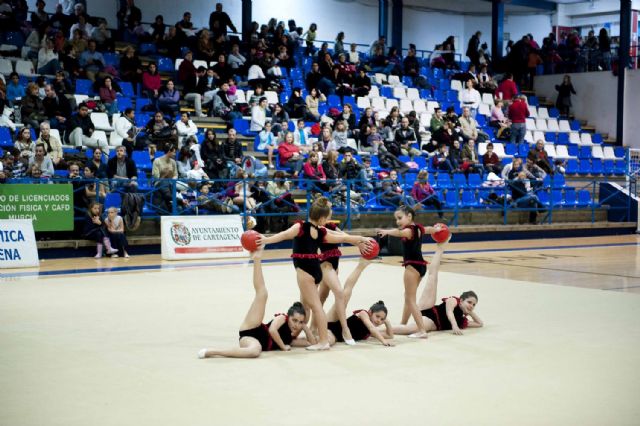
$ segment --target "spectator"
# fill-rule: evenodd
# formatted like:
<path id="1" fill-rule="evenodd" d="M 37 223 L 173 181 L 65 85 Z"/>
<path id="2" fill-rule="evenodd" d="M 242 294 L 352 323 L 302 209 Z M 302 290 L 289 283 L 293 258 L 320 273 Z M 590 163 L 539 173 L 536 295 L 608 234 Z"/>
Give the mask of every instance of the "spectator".
<path id="1" fill-rule="evenodd" d="M 169 79 L 166 83 L 164 87 L 160 93 L 158 99 L 158 106 L 161 111 L 170 116 L 174 116 L 178 113 L 180 109 L 179 105 L 180 97 L 180 93 L 175 87 L 173 80 Z"/>
<path id="2" fill-rule="evenodd" d="M 28 168 L 31 171 L 35 165 L 41 172 L 41 175 L 38 177 L 47 178 L 53 177 L 54 173 L 55 173 L 53 163 L 50 157 L 46 154 L 45 148 L 43 144 L 37 144 L 34 151 L 34 155 L 29 159 Z"/>
<path id="3" fill-rule="evenodd" d="M 483 165 L 486 170 L 490 173 L 494 173 L 497 175 L 501 175 L 503 167 L 501 161 L 495 152 L 493 151 L 494 147 L 493 143 L 489 142 L 486 146 L 486 151 L 483 157 Z"/>
<path id="4" fill-rule="evenodd" d="M 336 143 L 333 138 L 331 126 L 327 125 L 322 128 L 320 135 L 319 142 L 325 153 L 329 153 L 331 151 L 337 151 L 337 147 Z"/>
<path id="5" fill-rule="evenodd" d="M 527 158 L 523 170 L 527 175 L 529 179 L 533 180 L 536 186 L 541 186 L 545 177 L 548 175 L 540 166 L 536 165 L 532 159 Z"/>
<path id="6" fill-rule="evenodd" d="M 600 67 L 606 71 L 610 70 L 611 66 L 611 39 L 610 39 L 606 28 L 601 28 L 599 32 L 598 41 L 598 47 L 601 56 L 600 61 Z"/>
<path id="7" fill-rule="evenodd" d="M 466 81 L 465 88 L 459 92 L 459 97 L 461 108 L 465 107 L 469 108 L 471 113 L 471 117 L 475 120 L 477 113 L 479 107 L 481 102 L 481 96 L 479 92 L 474 88 L 474 81 L 470 79 Z"/>
<path id="8" fill-rule="evenodd" d="M 118 251 L 125 259 L 130 257 L 127 251 L 128 245 L 127 240 L 125 235 L 124 222 L 121 216 L 118 215 L 117 207 L 110 207 L 107 211 L 107 217 L 104 222 L 107 230 L 107 235 L 113 248 L 118 250 Z M 117 257 L 117 254 L 113 255 Z"/>
<path id="9" fill-rule="evenodd" d="M 44 46 L 39 49 L 38 55 L 38 59 L 37 70 L 38 74 L 50 74 L 52 75 L 62 68 L 61 67 L 58 59 L 58 55 L 54 48 L 54 44 L 52 38 L 47 37 L 44 41 Z"/>
<path id="10" fill-rule="evenodd" d="M 515 207 L 519 208 L 534 209 L 529 212 L 529 223 L 535 224 L 537 220 L 537 215 L 538 211 L 543 211 L 545 210 L 544 206 L 536 195 L 532 186 L 525 172 L 520 172 L 515 179 L 508 181 L 507 183 L 511 191 L 513 202 Z"/>
<path id="11" fill-rule="evenodd" d="M 305 101 L 301 95 L 301 89 L 298 87 L 294 87 L 291 95 L 289 100 L 285 106 L 285 108 L 291 118 L 300 118 L 305 119 L 311 115 L 308 113 Z"/>
<path id="12" fill-rule="evenodd" d="M 291 171 L 293 177 L 297 177 L 302 169 L 304 163 L 304 159 L 300 153 L 299 147 L 294 144 L 294 140 L 293 133 L 287 132 L 285 135 L 284 142 L 278 146 L 278 150 L 280 158 L 280 166 L 287 168 Z"/>
<path id="13" fill-rule="evenodd" d="M 233 128 L 229 128 L 227 140 L 223 147 L 224 156 L 227 162 L 227 166 L 229 167 L 230 171 L 230 176 L 235 176 L 235 169 L 241 165 L 241 160 L 243 156 L 241 143 L 237 139 L 237 131 Z"/>
<path id="14" fill-rule="evenodd" d="M 314 152 L 311 152 L 308 157 L 307 161 L 304 165 L 303 170 L 305 180 L 311 181 L 309 189 L 314 192 L 329 192 L 329 187 L 326 182 L 326 176 L 322 164 L 320 163 L 318 153 Z"/>
<path id="15" fill-rule="evenodd" d="M 318 62 L 313 62 L 312 65 L 311 71 L 306 75 L 305 82 L 306 87 L 309 92 L 314 88 L 323 93 L 331 94 L 335 93 L 335 85 L 327 75 L 322 74 L 320 67 Z"/>
<path id="16" fill-rule="evenodd" d="M 63 151 L 61 141 L 50 133 L 50 126 L 49 122 L 45 121 L 40 124 L 40 134 L 36 142 L 35 149 L 38 145 L 42 145 L 47 156 L 51 161 L 55 169 L 65 169 L 66 165 L 63 158 Z"/>
<path id="17" fill-rule="evenodd" d="M 470 140 L 468 139 L 478 140 L 481 142 L 483 142 L 489 138 L 487 134 L 479 130 L 477 122 L 471 115 L 470 108 L 465 106 L 463 109 L 463 114 L 459 119 L 461 126 L 461 133 L 464 140 Z"/>
<path id="18" fill-rule="evenodd" d="M 442 209 L 442 204 L 433 188 L 428 181 L 429 174 L 427 170 L 421 170 L 419 173 L 411 191 L 411 195 L 416 204 L 416 207 L 424 208 L 428 206 L 436 209 L 439 218 L 443 220 L 444 216 Z"/>
<path id="19" fill-rule="evenodd" d="M 537 166 L 541 168 L 547 174 L 553 174 L 553 167 L 550 162 L 547 152 L 545 150 L 545 145 L 543 140 L 537 140 L 535 147 L 530 150 L 527 156 L 527 159 Z"/>
<path id="20" fill-rule="evenodd" d="M 171 179 L 178 179 L 178 172 L 177 165 L 175 160 L 176 154 L 176 149 L 173 145 L 167 149 L 165 154 L 161 157 L 156 159 L 153 163 L 152 172 L 152 176 L 157 179 L 158 179 L 162 176 L 164 171 L 168 170 L 170 173 L 164 175 Z"/>
<path id="21" fill-rule="evenodd" d="M 361 131 L 361 143 L 360 148 L 364 151 L 372 153 L 375 155 L 378 155 L 379 151 L 386 150 L 384 145 L 384 141 L 375 124 L 371 124 L 365 126 L 364 131 Z"/>
<path id="22" fill-rule="evenodd" d="M 430 130 L 432 134 L 434 134 L 441 130 L 444 126 L 445 121 L 443 111 L 439 108 L 435 108 L 434 113 L 431 119 L 430 124 Z"/>
<path id="23" fill-rule="evenodd" d="M 92 163 L 96 169 L 95 176 L 99 179 L 104 179 L 108 178 L 108 171 L 106 161 L 102 161 L 107 158 L 103 153 L 101 148 L 97 147 L 93 151 L 92 157 L 89 160 L 87 164 L 91 165 Z"/>
<path id="24" fill-rule="evenodd" d="M 178 81 L 182 83 L 186 83 L 187 82 L 196 75 L 196 69 L 193 63 L 193 53 L 189 50 L 185 52 L 183 61 L 180 64 L 178 70 Z"/>
<path id="25" fill-rule="evenodd" d="M 103 80 L 103 83 L 99 90 L 100 99 L 103 103 L 106 109 L 107 114 L 111 117 L 115 113 L 119 111 L 118 107 L 117 96 L 116 90 L 112 87 L 112 78 L 108 76 Z"/>
<path id="26" fill-rule="evenodd" d="M 16 72 L 12 72 L 9 77 L 10 81 L 6 86 L 6 97 L 8 101 L 12 102 L 19 99 L 24 98 L 26 93 L 24 85 L 20 83 L 20 77 Z"/>
<path id="27" fill-rule="evenodd" d="M 73 35 L 76 30 L 80 31 L 83 38 L 88 39 L 94 27 L 87 21 L 87 17 L 83 14 L 79 14 L 81 15 L 77 15 L 77 22 L 71 26 L 70 33 L 70 37 L 73 37 Z"/>
<path id="28" fill-rule="evenodd" d="M 254 105 L 251 109 L 251 116 L 250 131 L 257 132 L 262 130 L 265 126 L 266 121 L 267 99 L 266 97 L 261 97 L 259 100 L 258 105 Z"/>
<path id="29" fill-rule="evenodd" d="M 523 143 L 526 132 L 526 118 L 529 117 L 529 111 L 525 96 L 517 96 L 512 104 L 508 107 L 508 115 L 511 122 L 511 137 L 510 142 L 518 144 Z"/>
<path id="30" fill-rule="evenodd" d="M 229 95 L 229 84 L 224 81 L 220 84 L 220 87 L 213 98 L 213 107 L 210 111 L 211 116 L 215 115 L 222 118 L 228 122 L 232 123 L 234 119 L 242 119 L 242 114 L 235 110 L 235 105 Z"/>
<path id="31" fill-rule="evenodd" d="M 371 56 L 375 55 L 377 50 L 379 50 L 384 54 L 385 51 L 386 53 L 386 38 L 385 36 L 381 36 L 371 44 L 369 50 L 369 56 Z"/>
<path id="32" fill-rule="evenodd" d="M 497 100 L 497 101 L 491 110 L 491 115 L 489 124 L 493 127 L 498 129 L 498 130 L 510 127 L 510 122 L 505 116 L 503 111 L 504 103 L 502 100 Z M 499 137 L 500 135 L 496 135 Z"/>
<path id="33" fill-rule="evenodd" d="M 45 6 L 45 2 L 42 0 L 38 0 L 36 3 L 36 11 L 32 12 L 31 17 L 31 24 L 33 28 L 41 28 L 49 23 L 49 18 L 48 14 L 44 10 Z"/>
<path id="34" fill-rule="evenodd" d="M 87 49 L 80 55 L 79 64 L 84 70 L 88 79 L 95 81 L 96 77 L 103 71 L 105 62 L 102 54 L 96 50 L 97 46 L 95 40 L 89 40 Z"/>
<path id="35" fill-rule="evenodd" d="M 163 39 L 166 32 L 166 24 L 165 26 L 163 15 L 157 15 L 155 18 L 154 23 L 150 25 L 153 30 L 151 36 L 152 41 L 159 46 L 162 44 Z"/>
<path id="36" fill-rule="evenodd" d="M 349 62 L 355 66 L 358 66 L 360 62 L 359 52 L 357 50 L 357 44 L 355 43 L 351 43 L 350 45 L 349 58 Z"/>
<path id="37" fill-rule="evenodd" d="M 311 56 L 315 51 L 314 43 L 316 38 L 317 25 L 315 23 L 311 23 L 309 28 L 307 32 L 304 34 L 306 47 L 305 52 L 305 56 Z"/>
<path id="38" fill-rule="evenodd" d="M 487 65 L 480 65 L 480 72 L 477 76 L 478 84 L 478 91 L 481 93 L 489 93 L 493 95 L 496 91 L 497 85 L 492 77 L 488 72 Z"/>
<path id="39" fill-rule="evenodd" d="M 26 95 L 22 100 L 21 113 L 22 123 L 35 129 L 39 127 L 39 123 L 47 118 L 44 110 L 44 106 L 39 96 L 39 87 L 34 83 L 28 83 L 26 91 Z"/>
<path id="40" fill-rule="evenodd" d="M 482 34 L 479 30 L 469 39 L 466 55 L 470 60 L 470 62 L 476 66 L 479 66 L 479 53 L 478 53 L 480 46 L 480 38 Z"/>
<path id="41" fill-rule="evenodd" d="M 33 155 L 34 150 L 35 152 L 35 144 L 32 138 L 32 134 L 30 129 L 25 127 L 19 130 L 17 137 L 14 143 L 14 148 L 19 151 L 18 157 L 24 157 L 30 159 Z"/>
<path id="42" fill-rule="evenodd" d="M 104 19 L 100 19 L 98 27 L 94 27 L 90 35 L 90 38 L 96 41 L 98 50 L 103 51 L 108 51 L 113 52 L 115 49 L 115 42 L 108 27 L 108 22 Z"/>
<path id="43" fill-rule="evenodd" d="M 196 74 L 192 76 L 185 82 L 184 91 L 186 94 L 184 97 L 185 100 L 194 102 L 194 106 L 197 117 L 204 117 L 205 115 L 202 111 L 202 100 L 206 87 L 207 87 L 206 68 L 201 66 L 196 70 Z"/>
<path id="44" fill-rule="evenodd" d="M 477 173 L 484 174 L 484 169 L 482 163 L 479 161 L 475 146 L 475 142 L 473 139 L 469 139 L 463 148 L 461 153 L 462 161 L 460 165 L 460 169 L 468 176 L 469 173 Z"/>
<path id="45" fill-rule="evenodd" d="M 126 150 L 124 146 L 118 146 L 116 149 L 116 156 L 109 159 L 107 163 L 107 175 L 113 186 L 128 192 L 136 192 L 138 185 L 137 177 L 138 175 L 137 168 L 133 160 L 126 156 Z"/>
<path id="46" fill-rule="evenodd" d="M 412 146 L 413 144 L 417 143 L 417 137 L 413 128 L 409 127 L 409 121 L 408 117 L 403 117 L 399 128 L 395 132 L 394 139 L 395 143 L 399 148 L 401 155 L 408 155 L 412 157 L 419 156 L 423 153 L 418 149 Z M 393 150 L 389 150 L 392 154 L 397 155 Z"/>
<path id="47" fill-rule="evenodd" d="M 114 121 L 114 130 L 115 136 L 112 132 L 111 142 L 117 145 L 120 144 L 126 148 L 128 157 L 131 158 L 133 150 L 136 145 L 136 138 L 140 128 L 136 127 L 135 122 L 135 111 L 131 108 L 127 108 L 121 116 Z"/>
<path id="48" fill-rule="evenodd" d="M 507 103 L 516 97 L 518 93 L 517 87 L 513 79 L 513 74 L 507 72 L 502 82 L 498 86 L 495 92 L 496 98 L 505 100 Z"/>
<path id="49" fill-rule="evenodd" d="M 449 173 L 453 172 L 455 168 L 449 158 L 448 150 L 448 146 L 443 144 L 444 145 L 440 145 L 436 153 L 432 158 L 433 165 L 437 170 Z"/>
<path id="50" fill-rule="evenodd" d="M 234 32 L 238 32 L 227 13 L 223 11 L 223 7 L 222 3 L 217 3 L 216 6 L 215 11 L 210 14 L 209 21 L 209 28 L 214 36 L 223 35 L 226 39 L 227 33 L 227 26 Z"/>
<path id="51" fill-rule="evenodd" d="M 43 101 L 44 112 L 50 122 L 50 126 L 62 132 L 67 128 L 67 117 L 71 117 L 71 106 L 69 100 L 63 95 L 58 95 L 54 90 L 52 85 L 48 84 L 45 87 L 45 97 Z"/>
<path id="52" fill-rule="evenodd" d="M 243 75 L 246 73 L 247 69 L 246 65 L 247 61 L 246 57 L 240 53 L 239 45 L 236 43 L 234 43 L 228 57 L 228 62 L 235 74 L 236 75 Z"/>
<path id="53" fill-rule="evenodd" d="M 272 126 L 274 134 L 278 135 L 282 132 L 288 130 L 289 122 L 290 118 L 288 113 L 280 103 L 275 103 L 272 115 Z"/>
<path id="54" fill-rule="evenodd" d="M 124 55 L 121 57 L 119 67 L 119 74 L 122 81 L 131 82 L 135 93 L 137 94 L 137 85 L 142 82 L 143 71 L 141 62 L 135 50 L 132 46 L 127 46 L 124 50 Z"/>
<path id="55" fill-rule="evenodd" d="M 148 65 L 147 71 L 144 72 L 142 76 L 142 85 L 143 93 L 150 99 L 153 106 L 157 109 L 158 105 L 157 105 L 160 94 L 161 87 L 162 85 L 161 78 L 157 70 L 157 65 L 153 62 Z"/>
<path id="56" fill-rule="evenodd" d="M 84 168 L 84 184 L 78 191 L 74 191 L 74 196 L 80 196 L 81 204 L 79 203 L 82 208 L 86 208 L 93 203 L 105 199 L 107 191 L 104 184 L 96 182 L 97 174 L 97 169 L 94 163 L 88 163 Z M 79 166 L 74 164 L 75 168 L 69 168 L 69 178 L 72 179 L 79 176 Z"/>
<path id="57" fill-rule="evenodd" d="M 178 143 L 177 131 L 173 125 L 168 122 L 160 111 L 157 111 L 152 119 L 145 125 L 145 130 L 152 143 L 156 145 L 161 150 L 167 152 L 169 147 L 177 147 Z"/>
<path id="58" fill-rule="evenodd" d="M 65 15 L 62 3 L 57 3 L 55 12 L 49 19 L 49 23 L 51 27 L 60 32 L 64 35 L 69 33 L 70 28 L 72 24 L 67 13 Z"/>
<path id="59" fill-rule="evenodd" d="M 272 127 L 270 122 L 266 122 L 264 128 L 260 132 L 258 136 L 259 139 L 259 143 L 257 147 L 257 150 L 268 154 L 268 166 L 271 170 L 274 168 L 273 159 L 273 152 L 277 147 L 278 143 L 276 138 L 271 131 Z"/>
<path id="60" fill-rule="evenodd" d="M 354 95 L 360 97 L 367 97 L 371 89 L 371 79 L 366 74 L 366 70 L 361 68 L 360 68 L 354 80 L 353 85 L 353 89 Z"/>
<path id="61" fill-rule="evenodd" d="M 103 244 L 107 250 L 107 254 L 114 256 L 117 256 L 118 250 L 113 248 L 107 235 L 105 227 L 102 218 L 102 204 L 95 202 L 88 207 L 84 228 L 84 236 L 88 239 L 96 241 L 97 254 L 95 256 L 96 259 L 101 258 L 103 254 Z"/>
<path id="62" fill-rule="evenodd" d="M 126 0 L 124 4 L 117 14 L 118 22 L 118 28 L 121 32 L 126 28 L 132 28 L 138 23 L 142 21 L 142 14 L 140 9 L 134 5 L 134 0 Z"/>
<path id="63" fill-rule="evenodd" d="M 353 181 L 354 187 L 351 188 L 361 192 L 370 192 L 373 190 L 373 186 L 367 181 L 363 166 L 357 162 L 352 152 L 348 151 L 343 154 L 343 159 L 339 166 L 339 178 L 346 180 Z"/>
<path id="64" fill-rule="evenodd" d="M 310 151 L 311 149 L 310 130 L 306 127 L 305 121 L 302 119 L 297 120 L 297 125 L 296 129 L 294 133 L 294 144 L 300 147 L 301 151 Z"/>
<path id="65" fill-rule="evenodd" d="M 412 207 L 415 203 L 414 199 L 406 196 L 402 187 L 398 181 L 397 170 L 391 170 L 387 178 L 382 180 L 382 193 L 380 199 L 381 204 L 395 208 L 400 206 L 402 204 Z"/>
<path id="66" fill-rule="evenodd" d="M 175 124 L 180 143 L 181 141 L 183 144 L 185 139 L 191 136 L 197 136 L 198 129 L 194 122 L 191 120 L 188 112 L 183 112 L 180 114 L 180 118 Z"/>
<path id="67" fill-rule="evenodd" d="M 458 140 L 454 140 L 452 144 L 449 148 L 448 155 L 448 159 L 451 163 L 454 170 L 456 172 L 461 170 L 462 162 L 462 152 L 460 147 L 460 143 Z"/>
<path id="68" fill-rule="evenodd" d="M 336 127 L 332 134 L 333 142 L 334 140 L 336 148 L 341 154 L 345 154 L 346 152 L 350 152 L 357 155 L 357 150 L 352 147 L 348 145 L 348 134 L 346 124 L 344 121 L 341 120 L 336 122 Z"/>
<path id="69" fill-rule="evenodd" d="M 556 106 L 560 112 L 564 116 L 569 117 L 570 113 L 570 109 L 572 105 L 571 98 L 571 94 L 577 94 L 572 84 L 570 75 L 564 75 L 563 81 L 561 85 L 556 85 L 555 88 L 558 92 L 558 96 L 556 102 Z"/>
<path id="70" fill-rule="evenodd" d="M 199 155 L 202 160 L 204 170 L 211 179 L 227 179 L 229 176 L 229 171 L 225 160 L 224 147 L 218 142 L 215 131 L 212 129 L 207 129 L 205 135 Z"/>
<path id="71" fill-rule="evenodd" d="M 309 114 L 313 117 L 316 122 L 320 121 L 320 114 L 318 108 L 320 102 L 326 102 L 326 98 L 323 93 L 319 92 L 317 88 L 311 88 L 305 100 L 307 110 Z"/>

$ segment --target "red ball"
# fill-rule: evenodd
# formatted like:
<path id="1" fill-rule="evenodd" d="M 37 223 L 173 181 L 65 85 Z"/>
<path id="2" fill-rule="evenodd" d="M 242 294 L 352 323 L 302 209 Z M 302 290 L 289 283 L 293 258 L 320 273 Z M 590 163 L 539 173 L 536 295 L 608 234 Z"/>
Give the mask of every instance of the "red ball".
<path id="1" fill-rule="evenodd" d="M 243 233 L 241 237 L 241 243 L 244 249 L 249 250 L 247 251 L 253 252 L 258 249 L 257 240 L 262 235 L 256 231 L 252 230 L 248 230 Z"/>
<path id="2" fill-rule="evenodd" d="M 380 249 L 380 247 L 377 241 L 371 239 L 370 243 L 370 247 L 369 251 L 363 251 L 367 249 L 364 245 L 360 247 L 360 251 L 363 258 L 370 260 L 374 259 L 378 256 Z"/>
<path id="3" fill-rule="evenodd" d="M 449 237 L 450 237 L 451 233 L 447 225 L 442 223 L 438 223 L 433 226 L 440 226 L 441 230 L 431 234 L 432 239 L 438 243 L 442 243 L 446 242 Z"/>

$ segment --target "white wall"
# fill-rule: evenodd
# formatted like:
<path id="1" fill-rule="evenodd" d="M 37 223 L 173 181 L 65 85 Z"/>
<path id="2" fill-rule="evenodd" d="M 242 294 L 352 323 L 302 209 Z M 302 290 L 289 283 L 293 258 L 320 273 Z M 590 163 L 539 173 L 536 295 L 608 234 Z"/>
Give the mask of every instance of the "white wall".
<path id="1" fill-rule="evenodd" d="M 577 94 L 572 96 L 572 111 L 578 120 L 586 120 L 595 127 L 598 133 L 607 133 L 614 138 L 616 137 L 617 87 L 617 78 L 611 72 L 603 71 L 601 72 L 579 73 L 569 74 Z M 555 102 L 557 95 L 555 85 L 562 82 L 563 75 L 549 75 L 545 76 L 536 76 L 535 81 L 535 89 L 537 94 Z"/>
<path id="2" fill-rule="evenodd" d="M 640 120 L 638 120 L 638 111 L 640 111 L 640 70 L 627 70 L 625 81 L 625 103 L 624 112 L 625 116 L 624 137 L 623 141 L 625 145 L 635 148 L 640 148 Z"/>
<path id="3" fill-rule="evenodd" d="M 436 44 L 442 43 L 448 36 L 452 35 L 457 38 L 456 50 L 460 51 L 463 45 L 466 50 L 466 41 L 464 41 L 464 20 L 462 15 L 455 15 L 418 11 L 405 8 L 403 11 L 403 47 L 408 47 L 409 43 L 415 43 L 418 49 L 427 50 L 433 50 Z"/>

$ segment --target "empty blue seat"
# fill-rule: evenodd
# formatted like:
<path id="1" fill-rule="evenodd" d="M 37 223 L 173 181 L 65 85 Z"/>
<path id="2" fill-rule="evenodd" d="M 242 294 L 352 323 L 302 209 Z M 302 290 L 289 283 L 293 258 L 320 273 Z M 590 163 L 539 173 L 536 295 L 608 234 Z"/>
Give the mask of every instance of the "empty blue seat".
<path id="1" fill-rule="evenodd" d="M 624 158 L 626 153 L 625 148 L 623 147 L 614 147 L 614 154 L 616 158 Z"/>
<path id="2" fill-rule="evenodd" d="M 540 190 L 542 191 L 537 192 L 538 199 L 539 199 L 541 203 L 548 206 L 549 204 L 550 206 L 550 197 L 549 193 L 545 190 Z"/>
<path id="3" fill-rule="evenodd" d="M 623 175 L 627 172 L 627 168 L 626 161 L 624 160 L 616 160 L 614 164 L 614 174 L 617 175 Z"/>
<path id="4" fill-rule="evenodd" d="M 603 167 L 602 160 L 600 159 L 593 159 L 591 163 L 591 174 L 594 175 L 601 175 L 603 172 Z"/>
<path id="5" fill-rule="evenodd" d="M 121 81 L 123 82 L 119 82 L 120 88 L 122 92 L 123 96 L 131 98 L 135 97 L 133 86 L 131 82 L 127 82 Z M 143 99 L 138 99 L 137 102 L 139 102 Z M 149 103 L 148 98 L 146 103 Z"/>
<path id="6" fill-rule="evenodd" d="M 433 93 L 435 100 L 439 102 L 443 102 L 445 101 L 445 97 L 444 93 L 440 90 L 434 90 Z"/>
<path id="7" fill-rule="evenodd" d="M 546 132 L 545 134 L 545 138 L 546 142 L 553 143 L 555 144 L 557 140 L 557 136 L 556 133 L 552 132 Z"/>
<path id="8" fill-rule="evenodd" d="M 89 95 L 92 91 L 92 84 L 91 80 L 85 79 L 76 79 L 75 93 L 78 94 Z"/>
<path id="9" fill-rule="evenodd" d="M 409 190 L 412 188 L 416 179 L 417 175 L 416 173 L 405 173 L 404 177 L 403 177 L 405 188 Z"/>
<path id="10" fill-rule="evenodd" d="M 329 95 L 327 98 L 327 103 L 329 107 L 341 108 L 342 104 L 342 103 L 339 96 L 335 95 Z"/>
<path id="11" fill-rule="evenodd" d="M 569 145 L 569 135 L 566 133 L 559 133 L 557 136 L 557 143 L 563 145 Z"/>
<path id="12" fill-rule="evenodd" d="M 578 161 L 575 159 L 568 159 L 567 162 L 566 168 L 565 170 L 566 174 L 571 174 L 573 175 L 578 173 Z"/>
<path id="13" fill-rule="evenodd" d="M 504 147 L 505 148 L 505 152 L 508 156 L 509 155 L 513 156 L 517 154 L 517 145 L 514 143 L 506 143 Z"/>
<path id="14" fill-rule="evenodd" d="M 601 144 L 603 143 L 603 139 L 601 134 L 597 133 L 594 133 L 592 136 L 592 143 L 595 144 Z"/>
<path id="15" fill-rule="evenodd" d="M 250 133 L 249 128 L 250 128 L 248 120 L 240 119 L 234 119 L 233 122 L 233 128 L 239 133 L 244 135 Z"/>
<path id="16" fill-rule="evenodd" d="M 118 104 L 118 108 L 120 112 L 124 112 L 126 108 L 132 108 L 133 106 L 131 99 L 128 97 L 121 97 L 117 99 Z"/>
<path id="17" fill-rule="evenodd" d="M 145 113 L 135 114 L 135 122 L 137 127 L 145 127 L 147 123 L 151 120 L 151 116 Z"/>
<path id="18" fill-rule="evenodd" d="M 573 157 L 577 157 L 579 154 L 579 146 L 575 145 L 569 145 L 568 148 L 568 154 Z"/>
<path id="19" fill-rule="evenodd" d="M 566 182 L 565 177 L 562 173 L 557 173 L 553 175 L 552 184 L 553 188 L 563 188 L 566 186 Z"/>
<path id="20" fill-rule="evenodd" d="M 575 207 L 577 202 L 576 193 L 575 189 L 573 188 L 568 188 L 565 190 L 563 206 L 568 207 Z"/>
<path id="21" fill-rule="evenodd" d="M 449 90 L 446 93 L 446 100 L 449 102 L 458 102 L 458 93 L 457 91 Z"/>
<path id="22" fill-rule="evenodd" d="M 537 97 L 537 96 L 532 95 L 528 97 L 528 104 L 531 106 L 539 106 L 539 100 Z"/>
<path id="23" fill-rule="evenodd" d="M 151 190 L 152 188 L 145 172 L 139 169 L 138 174 L 138 190 L 144 192 Z"/>
<path id="24" fill-rule="evenodd" d="M 119 64 L 119 55 L 115 53 L 109 52 L 104 52 L 102 54 L 105 61 L 105 65 L 110 66 L 114 66 L 112 67 L 117 68 Z"/>
<path id="25" fill-rule="evenodd" d="M 551 193 L 551 202 L 553 206 L 560 206 L 562 203 L 563 197 L 562 190 L 558 189 L 554 189 Z"/>
<path id="26" fill-rule="evenodd" d="M 437 177 L 437 182 L 436 184 L 438 188 L 443 189 L 451 188 L 452 185 L 450 177 L 447 173 L 439 173 Z"/>
<path id="27" fill-rule="evenodd" d="M 591 195 L 589 191 L 587 190 L 582 190 L 578 191 L 577 205 L 583 207 L 590 206 L 592 202 L 591 199 Z"/>
<path id="28" fill-rule="evenodd" d="M 577 120 L 572 120 L 570 123 L 570 127 L 572 131 L 579 131 L 581 130 L 581 126 L 579 121 Z"/>
<path id="29" fill-rule="evenodd" d="M 425 157 L 420 156 L 416 156 L 413 160 L 418 166 L 418 170 L 421 170 L 427 167 L 427 161 Z"/>
<path id="30" fill-rule="evenodd" d="M 466 176 L 462 173 L 454 173 L 453 176 L 453 186 L 457 188 L 462 188 L 467 186 Z"/>
<path id="31" fill-rule="evenodd" d="M 603 161 L 603 174 L 609 176 L 613 174 L 614 174 L 614 160 L 609 159 Z"/>
<path id="32" fill-rule="evenodd" d="M 139 48 L 140 52 L 140 55 L 152 55 L 158 52 L 157 51 L 155 44 L 151 43 L 142 43 Z"/>
<path id="33" fill-rule="evenodd" d="M 579 149 L 579 151 L 578 158 L 583 159 L 590 159 L 592 156 L 592 151 L 591 147 L 585 146 L 581 146 Z"/>
<path id="34" fill-rule="evenodd" d="M 578 173 L 582 175 L 587 175 L 591 173 L 591 164 L 590 160 L 586 159 L 582 159 L 584 160 L 580 160 Z"/>
<path id="35" fill-rule="evenodd" d="M 9 129 L 5 127 L 0 127 L 0 147 L 12 147 L 14 144 Z"/>
<path id="36" fill-rule="evenodd" d="M 105 198 L 104 205 L 104 209 L 107 210 L 108 208 L 115 207 L 119 209 L 122 203 L 121 194 L 117 192 L 110 192 L 112 193 L 107 193 Z"/>
<path id="37" fill-rule="evenodd" d="M 560 114 L 558 109 L 554 107 L 553 107 L 549 109 L 548 112 L 550 118 L 559 118 Z"/>
<path id="38" fill-rule="evenodd" d="M 139 170 L 152 170 L 152 165 L 148 150 L 143 151 L 133 151 L 132 158 Z"/>
<path id="39" fill-rule="evenodd" d="M 5 40 L 5 44 L 17 46 L 18 48 L 22 48 L 24 46 L 25 42 L 25 38 L 23 34 L 21 32 L 17 31 L 11 31 L 6 33 Z"/>
<path id="40" fill-rule="evenodd" d="M 447 191 L 445 197 L 445 203 L 449 208 L 453 208 L 454 207 L 458 204 L 458 191 L 453 189 Z"/>
<path id="41" fill-rule="evenodd" d="M 462 193 L 461 202 L 463 203 L 461 203 L 463 207 L 475 207 L 479 206 L 478 200 L 477 199 L 475 190 L 469 189 L 465 189 Z"/>
<path id="42" fill-rule="evenodd" d="M 382 97 L 389 98 L 393 98 L 393 88 L 389 86 L 382 86 L 380 90 L 380 94 Z"/>
<path id="43" fill-rule="evenodd" d="M 158 66 L 158 70 L 159 72 L 170 73 L 174 73 L 175 69 L 174 67 L 174 63 L 172 59 L 167 57 L 160 57 L 157 62 Z"/>
<path id="44" fill-rule="evenodd" d="M 440 79 L 439 82 L 438 86 L 440 90 L 445 91 L 449 91 L 451 88 L 451 84 L 449 79 L 443 78 L 444 79 Z M 455 92 L 456 96 L 456 101 L 457 99 L 457 92 Z"/>
<path id="45" fill-rule="evenodd" d="M 527 157 L 528 154 L 530 150 L 529 147 L 528 143 L 524 142 L 520 144 L 518 148 L 518 156 L 521 157 Z"/>
<path id="46" fill-rule="evenodd" d="M 480 174 L 475 173 L 470 173 L 468 177 L 468 186 L 471 188 L 476 188 L 480 187 L 482 183 L 482 179 Z"/>

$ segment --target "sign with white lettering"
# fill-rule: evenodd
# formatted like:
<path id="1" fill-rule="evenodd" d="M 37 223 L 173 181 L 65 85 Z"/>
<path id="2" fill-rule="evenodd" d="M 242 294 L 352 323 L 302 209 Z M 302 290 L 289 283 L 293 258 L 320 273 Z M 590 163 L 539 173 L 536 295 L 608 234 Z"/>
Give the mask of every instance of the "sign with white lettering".
<path id="1" fill-rule="evenodd" d="M 60 231 L 73 230 L 74 226 L 73 207 L 73 188 L 71 184 L 1 184 L 0 189 L 0 219 L 27 219 L 32 222 L 36 231 Z"/>
<path id="2" fill-rule="evenodd" d="M 248 256 L 248 252 L 243 249 L 240 240 L 243 230 L 242 221 L 240 215 L 217 215 L 215 216 L 162 216 L 161 221 L 162 259 L 169 260 L 244 257 Z"/>
<path id="3" fill-rule="evenodd" d="M 17 220 L 0 220 L 0 269 L 39 266 L 37 246 L 32 221 L 25 219 Z"/>

